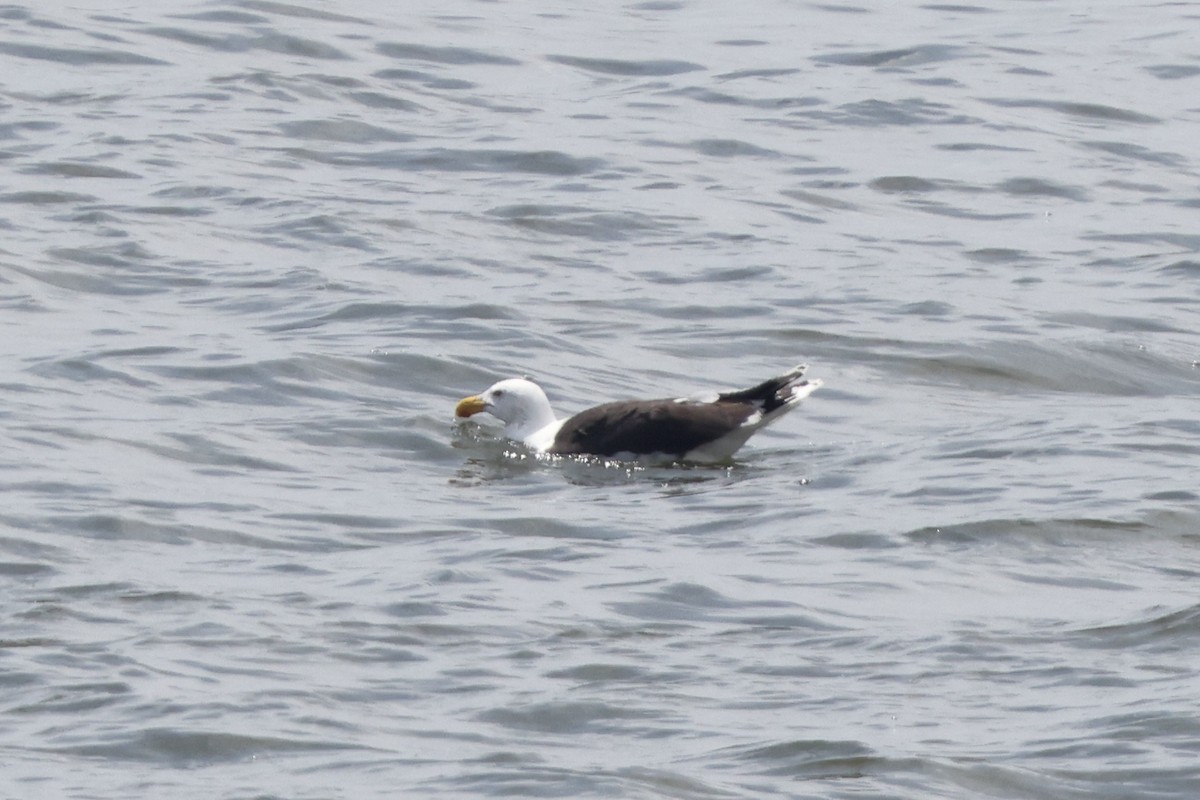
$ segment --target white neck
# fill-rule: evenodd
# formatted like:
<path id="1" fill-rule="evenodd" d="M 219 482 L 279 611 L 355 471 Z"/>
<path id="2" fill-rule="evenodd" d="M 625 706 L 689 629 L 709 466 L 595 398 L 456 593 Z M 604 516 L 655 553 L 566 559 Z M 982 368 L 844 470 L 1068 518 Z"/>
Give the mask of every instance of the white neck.
<path id="1" fill-rule="evenodd" d="M 529 439 L 535 434 L 551 425 L 557 423 L 555 415 L 547 402 L 531 409 L 520 417 L 506 424 L 505 433 L 509 438 L 520 441 L 525 441 Z"/>

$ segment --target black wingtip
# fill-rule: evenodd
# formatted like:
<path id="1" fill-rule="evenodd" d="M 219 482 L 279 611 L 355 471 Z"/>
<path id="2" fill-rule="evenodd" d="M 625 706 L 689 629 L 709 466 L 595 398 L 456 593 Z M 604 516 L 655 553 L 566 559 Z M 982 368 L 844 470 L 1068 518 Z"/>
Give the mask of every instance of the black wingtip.
<path id="1" fill-rule="evenodd" d="M 801 379 L 808 368 L 807 364 L 800 364 L 784 374 L 771 378 L 748 389 L 720 394 L 720 400 L 740 402 L 759 402 L 763 404 L 764 411 L 769 412 L 788 402 L 791 398 L 795 387 L 804 385 L 808 382 Z"/>

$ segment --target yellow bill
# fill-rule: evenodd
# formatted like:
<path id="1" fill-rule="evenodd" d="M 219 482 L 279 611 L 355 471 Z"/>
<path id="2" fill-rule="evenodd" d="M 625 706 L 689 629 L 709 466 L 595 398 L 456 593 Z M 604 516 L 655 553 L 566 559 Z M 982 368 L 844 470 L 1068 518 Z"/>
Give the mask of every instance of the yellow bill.
<path id="1" fill-rule="evenodd" d="M 455 415 L 458 417 L 468 417 L 486 410 L 486 406 L 485 402 L 479 395 L 466 397 L 459 401 L 455 408 Z"/>

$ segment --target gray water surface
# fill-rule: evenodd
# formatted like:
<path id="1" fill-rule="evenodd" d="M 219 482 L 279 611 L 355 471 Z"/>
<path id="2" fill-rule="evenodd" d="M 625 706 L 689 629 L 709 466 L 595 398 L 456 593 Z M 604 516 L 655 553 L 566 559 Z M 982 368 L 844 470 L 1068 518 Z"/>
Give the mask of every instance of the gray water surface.
<path id="1" fill-rule="evenodd" d="M 1196 4 L 814 4 L 768 0 L 610 4 L 286 2 L 16 3 L 0 8 L 0 526 L 0 798 L 610 797 L 615 798 L 1193 798 L 1200 783 L 1200 180 Z M 749 385 L 804 360 L 827 386 L 721 468 L 537 461 L 482 424 L 453 422 L 454 401 L 504 376 L 532 374 L 564 415 L 607 400 Z"/>

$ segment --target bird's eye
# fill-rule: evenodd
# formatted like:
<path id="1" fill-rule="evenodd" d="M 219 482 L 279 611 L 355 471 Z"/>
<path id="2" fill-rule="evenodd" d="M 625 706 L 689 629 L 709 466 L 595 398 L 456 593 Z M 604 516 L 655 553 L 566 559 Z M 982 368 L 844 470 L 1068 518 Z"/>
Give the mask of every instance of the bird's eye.
<path id="1" fill-rule="evenodd" d="M 502 397 L 504 394 L 504 390 L 500 389 L 498 389 L 493 391 L 493 396 L 497 398 Z"/>

